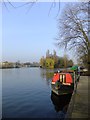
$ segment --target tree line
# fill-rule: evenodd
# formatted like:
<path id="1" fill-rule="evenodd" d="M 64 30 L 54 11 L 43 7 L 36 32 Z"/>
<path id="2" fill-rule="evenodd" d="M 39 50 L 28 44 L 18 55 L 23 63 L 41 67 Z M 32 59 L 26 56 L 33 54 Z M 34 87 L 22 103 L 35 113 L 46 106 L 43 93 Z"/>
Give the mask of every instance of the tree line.
<path id="1" fill-rule="evenodd" d="M 49 50 L 47 50 L 45 58 L 44 55 L 40 60 L 40 66 L 43 68 L 52 68 L 50 69 L 57 68 L 62 68 L 74 66 L 72 65 L 74 64 L 72 60 L 68 58 L 68 56 L 61 57 L 57 56 L 56 52 L 54 49 L 53 54 L 50 54 Z M 66 65 L 68 66 L 65 66 L 65 60 L 67 64 Z"/>

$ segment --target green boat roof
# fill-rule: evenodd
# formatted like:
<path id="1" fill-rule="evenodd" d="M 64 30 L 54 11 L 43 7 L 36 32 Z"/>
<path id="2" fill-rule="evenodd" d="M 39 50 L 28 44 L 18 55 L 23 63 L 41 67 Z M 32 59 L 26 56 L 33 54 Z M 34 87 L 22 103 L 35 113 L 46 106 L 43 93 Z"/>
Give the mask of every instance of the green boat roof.
<path id="1" fill-rule="evenodd" d="M 78 66 L 76 65 L 74 66 L 73 67 L 72 65 L 71 70 L 77 70 L 78 68 Z"/>

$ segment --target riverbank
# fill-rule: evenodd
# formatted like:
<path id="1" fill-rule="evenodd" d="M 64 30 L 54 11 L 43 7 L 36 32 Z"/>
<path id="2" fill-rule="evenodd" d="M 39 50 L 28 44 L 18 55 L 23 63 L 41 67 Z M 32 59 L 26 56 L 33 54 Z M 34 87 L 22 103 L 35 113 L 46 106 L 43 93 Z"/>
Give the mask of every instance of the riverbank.
<path id="1" fill-rule="evenodd" d="M 18 62 L 20 61 L 16 62 L 11 62 L 5 61 L 7 62 L 0 62 L 0 69 L 9 69 L 16 68 L 29 67 L 40 67 L 39 63 L 35 62 L 31 63 L 30 62 L 22 63 Z"/>
<path id="2" fill-rule="evenodd" d="M 82 76 L 81 75 L 80 80 L 77 86 L 77 90 L 75 91 L 74 92 L 71 99 L 68 109 L 67 113 L 66 118 L 86 118 L 90 117 L 88 113 L 88 108 L 89 108 L 88 104 L 89 106 L 88 93 L 88 82 L 89 84 L 88 80 L 88 76 Z"/>
<path id="3" fill-rule="evenodd" d="M 80 74 L 82 76 L 90 76 L 90 72 L 88 71 L 81 71 Z"/>

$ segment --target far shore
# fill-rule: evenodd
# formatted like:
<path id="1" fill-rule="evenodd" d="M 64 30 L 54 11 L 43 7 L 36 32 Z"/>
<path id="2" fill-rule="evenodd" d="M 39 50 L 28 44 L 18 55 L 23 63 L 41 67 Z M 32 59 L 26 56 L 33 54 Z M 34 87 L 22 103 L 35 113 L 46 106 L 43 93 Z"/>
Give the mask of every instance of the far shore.
<path id="1" fill-rule="evenodd" d="M 26 68 L 37 68 L 35 67 L 39 68 L 41 67 L 39 66 L 30 66 L 28 67 L 0 67 L 0 69 L 13 69 Z M 80 74 L 82 76 L 90 76 L 90 73 L 87 71 L 81 71 Z M 50 69 L 50 70 L 59 69 L 61 68 L 52 68 L 54 69 Z M 47 68 L 41 68 L 42 69 L 46 69 L 47 71 Z M 66 68 L 62 68 L 60 69 L 64 69 Z"/>

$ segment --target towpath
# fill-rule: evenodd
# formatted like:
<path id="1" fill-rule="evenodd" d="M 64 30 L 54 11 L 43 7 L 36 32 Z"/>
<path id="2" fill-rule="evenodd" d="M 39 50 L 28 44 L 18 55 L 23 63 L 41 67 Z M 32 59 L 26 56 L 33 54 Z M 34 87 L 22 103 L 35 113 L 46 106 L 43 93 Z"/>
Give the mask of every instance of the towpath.
<path id="1" fill-rule="evenodd" d="M 81 76 L 77 86 L 77 88 L 76 92 L 73 93 L 70 103 L 68 109 L 67 113 L 66 118 L 89 118 L 90 116 L 88 113 L 90 107 L 89 106 L 89 98 L 88 97 L 89 93 L 88 95 L 89 89 L 88 87 L 90 82 L 88 82 L 90 78 L 90 77 L 86 76 Z"/>

